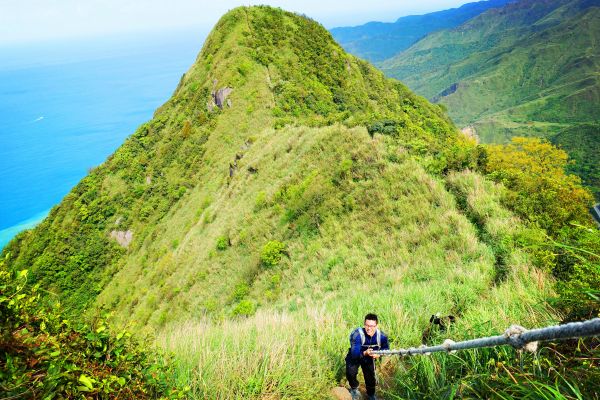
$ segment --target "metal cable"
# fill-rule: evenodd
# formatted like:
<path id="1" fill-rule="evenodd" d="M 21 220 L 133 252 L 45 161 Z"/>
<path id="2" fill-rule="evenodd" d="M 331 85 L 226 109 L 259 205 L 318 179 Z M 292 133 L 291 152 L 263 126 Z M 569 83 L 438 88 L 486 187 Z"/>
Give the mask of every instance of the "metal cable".
<path id="1" fill-rule="evenodd" d="M 505 345 L 510 345 L 517 349 L 523 349 L 534 352 L 537 348 L 537 342 L 550 340 L 586 337 L 600 335 L 600 318 L 594 318 L 594 319 L 581 322 L 575 322 L 543 328 L 529 330 L 517 325 L 513 325 L 506 330 L 503 335 L 486 337 L 459 342 L 455 342 L 449 339 L 445 340 L 443 344 L 431 347 L 423 346 L 417 348 L 413 348 L 394 350 L 381 350 L 373 351 L 372 354 L 377 355 L 396 355 L 407 356 L 429 354 L 435 352 L 449 352 L 453 351 Z"/>

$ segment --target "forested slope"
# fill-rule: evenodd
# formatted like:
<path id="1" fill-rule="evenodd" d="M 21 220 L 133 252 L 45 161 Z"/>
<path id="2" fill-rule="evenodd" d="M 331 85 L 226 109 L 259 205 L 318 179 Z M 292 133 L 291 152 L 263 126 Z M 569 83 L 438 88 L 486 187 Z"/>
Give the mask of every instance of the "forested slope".
<path id="1" fill-rule="evenodd" d="M 386 74 L 401 80 L 418 93 L 447 107 L 450 115 L 461 128 L 470 126 L 482 141 L 488 143 L 504 143 L 514 136 L 536 136 L 550 139 L 562 132 L 590 132 L 589 126 L 600 124 L 600 85 L 599 74 L 600 2 L 585 0 L 552 0 L 538 1 L 522 0 L 502 8 L 489 10 L 456 28 L 431 34 L 405 51 L 380 64 Z M 593 183 L 599 167 L 585 167 L 576 168 L 586 183 Z M 588 150 L 586 145 L 573 149 L 571 140 L 570 152 L 580 159 Z M 593 159 L 593 154 L 589 153 L 582 157 L 589 160 Z M 589 128 L 577 129 L 582 123 Z"/>

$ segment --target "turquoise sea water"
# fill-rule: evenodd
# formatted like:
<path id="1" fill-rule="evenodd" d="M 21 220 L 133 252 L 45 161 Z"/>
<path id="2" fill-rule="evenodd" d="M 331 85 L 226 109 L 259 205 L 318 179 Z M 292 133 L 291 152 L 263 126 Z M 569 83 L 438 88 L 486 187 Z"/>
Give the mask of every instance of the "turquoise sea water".
<path id="1" fill-rule="evenodd" d="M 0 249 L 20 230 L 31 228 L 47 214 L 91 168 L 101 163 L 142 123 L 150 119 L 154 111 L 170 97 L 182 75 L 194 61 L 203 43 L 204 35 L 191 32 L 168 32 L 124 37 L 0 47 Z"/>

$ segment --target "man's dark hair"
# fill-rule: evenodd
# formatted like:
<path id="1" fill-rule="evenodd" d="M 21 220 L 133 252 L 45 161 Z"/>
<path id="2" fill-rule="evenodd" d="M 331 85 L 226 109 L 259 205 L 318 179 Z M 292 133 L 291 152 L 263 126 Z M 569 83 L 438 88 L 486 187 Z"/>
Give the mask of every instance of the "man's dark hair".
<path id="1" fill-rule="evenodd" d="M 371 320 L 376 322 L 377 324 L 378 322 L 378 318 L 376 314 L 370 313 L 366 315 L 364 319 L 365 321 L 367 320 Z"/>

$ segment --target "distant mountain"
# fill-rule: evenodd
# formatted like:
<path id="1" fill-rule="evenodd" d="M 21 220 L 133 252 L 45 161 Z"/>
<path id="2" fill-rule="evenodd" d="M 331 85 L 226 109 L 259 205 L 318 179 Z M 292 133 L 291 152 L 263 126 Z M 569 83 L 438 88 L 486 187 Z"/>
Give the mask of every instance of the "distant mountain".
<path id="1" fill-rule="evenodd" d="M 429 33 L 440 30 L 455 27 L 491 8 L 501 7 L 512 0 L 491 0 L 465 4 L 461 7 L 420 15 L 401 17 L 395 23 L 372 22 L 363 25 L 352 27 L 338 27 L 330 30 L 336 41 L 341 44 L 344 49 L 357 56 L 372 62 L 382 61 L 393 56 L 406 49 Z"/>
<path id="2" fill-rule="evenodd" d="M 499 9 L 490 10 L 454 29 L 431 34 L 405 51 L 381 64 L 385 74 L 399 79 L 424 96 L 447 106 L 452 117 L 460 126 L 475 125 L 480 136 L 485 142 L 500 142 L 515 134 L 526 135 L 556 133 L 574 123 L 600 121 L 600 81 L 598 73 L 600 69 L 600 0 L 524 0 Z"/>
<path id="3" fill-rule="evenodd" d="M 483 142 L 504 142 L 513 136 L 542 136 L 550 138 L 561 132 L 572 131 L 574 126 L 586 124 L 585 132 L 592 132 L 590 125 L 600 125 L 600 0 L 523 0 L 500 9 L 491 9 L 456 28 L 431 34 L 400 54 L 380 64 L 387 75 L 401 80 L 418 93 L 447 107 L 451 116 L 460 127 L 471 126 Z M 590 166 L 592 175 L 599 176 L 600 160 L 596 159 Z M 577 153 L 590 151 L 587 146 Z M 592 153 L 584 159 L 594 160 Z M 569 145 L 586 141 L 574 140 Z M 565 142 L 564 135 L 558 142 Z M 587 175 L 581 176 L 588 181 Z"/>

